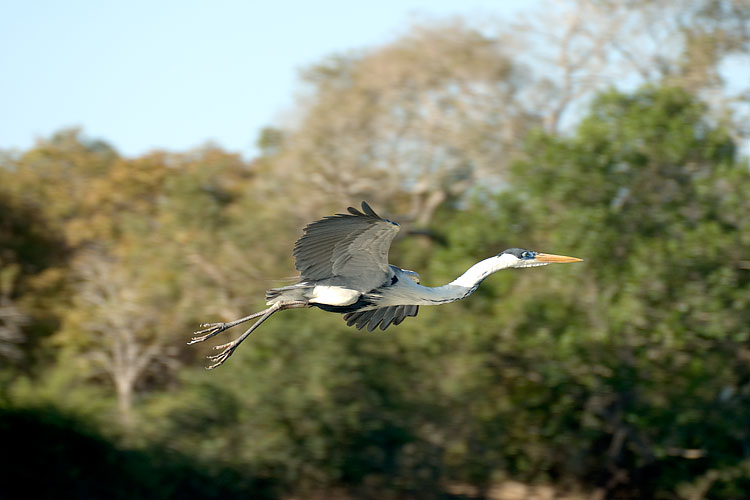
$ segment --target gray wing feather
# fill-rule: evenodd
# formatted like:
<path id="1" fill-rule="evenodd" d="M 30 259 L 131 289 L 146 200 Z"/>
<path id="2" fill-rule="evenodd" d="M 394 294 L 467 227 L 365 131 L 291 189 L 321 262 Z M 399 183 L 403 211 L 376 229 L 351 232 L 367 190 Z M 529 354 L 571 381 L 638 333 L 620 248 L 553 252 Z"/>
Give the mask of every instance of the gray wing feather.
<path id="1" fill-rule="evenodd" d="M 403 314 L 396 318 L 394 322 L 395 326 L 399 324 L 407 317 L 413 317 L 417 316 L 418 312 L 419 306 L 415 305 L 409 305 L 407 306 L 401 306 L 405 308 L 404 309 Z"/>
<path id="2" fill-rule="evenodd" d="M 310 224 L 304 228 L 303 234 L 297 241 L 294 248 L 295 266 L 300 272 L 304 281 L 320 280 L 338 276 L 356 279 L 356 283 L 360 285 L 364 292 L 381 285 L 392 273 L 388 264 L 388 252 L 392 241 L 399 229 L 398 224 L 378 216 L 367 203 L 362 202 L 362 212 L 350 207 L 349 214 L 339 214 L 321 219 Z"/>
<path id="3" fill-rule="evenodd" d="M 407 317 L 412 317 L 417 315 L 418 311 L 418 306 L 414 305 L 402 305 L 400 306 L 387 306 L 382 308 L 353 312 L 344 315 L 344 319 L 347 323 L 347 326 L 354 326 L 358 329 L 361 329 L 368 325 L 368 331 L 373 331 L 379 324 L 382 331 L 392 324 L 398 325 Z"/>
<path id="4" fill-rule="evenodd" d="M 380 326 L 381 330 L 385 330 L 394 320 L 398 311 L 397 307 L 390 306 L 385 308 L 385 313 L 382 319 Z"/>
<path id="5" fill-rule="evenodd" d="M 371 315 L 362 315 L 357 319 L 356 323 L 356 327 L 357 329 L 361 329 L 367 324 L 369 320 Z"/>
<path id="6" fill-rule="evenodd" d="M 371 332 L 380 324 L 383 319 L 386 312 L 386 308 L 379 308 L 381 309 L 376 309 L 374 313 L 371 317 L 368 323 L 368 331 Z"/>

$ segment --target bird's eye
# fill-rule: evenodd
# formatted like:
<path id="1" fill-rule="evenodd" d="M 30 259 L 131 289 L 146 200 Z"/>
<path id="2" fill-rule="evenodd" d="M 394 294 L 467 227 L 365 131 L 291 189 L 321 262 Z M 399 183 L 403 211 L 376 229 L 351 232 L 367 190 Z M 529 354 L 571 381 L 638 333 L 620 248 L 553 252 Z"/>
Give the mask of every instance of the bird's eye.
<path id="1" fill-rule="evenodd" d="M 521 253 L 521 258 L 524 259 L 530 259 L 534 258 L 535 254 L 534 252 L 529 251 L 525 251 Z"/>

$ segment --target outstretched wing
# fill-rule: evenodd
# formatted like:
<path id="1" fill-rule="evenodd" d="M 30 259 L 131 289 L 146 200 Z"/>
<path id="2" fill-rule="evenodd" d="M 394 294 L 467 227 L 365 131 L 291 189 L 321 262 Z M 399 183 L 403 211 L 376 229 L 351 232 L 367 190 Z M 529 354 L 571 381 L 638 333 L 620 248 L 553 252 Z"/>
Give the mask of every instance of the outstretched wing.
<path id="1" fill-rule="evenodd" d="M 416 316 L 418 312 L 418 306 L 414 305 L 402 305 L 398 306 L 388 306 L 376 309 L 352 312 L 344 315 L 343 319 L 347 322 L 347 326 L 355 325 L 357 329 L 362 329 L 366 324 L 368 331 L 373 331 L 379 324 L 381 330 L 385 330 L 391 324 L 398 325 L 407 317 Z"/>
<path id="2" fill-rule="evenodd" d="M 294 250 L 295 266 L 300 272 L 303 280 L 321 280 L 334 277 L 342 277 L 347 278 L 351 286 L 365 292 L 383 284 L 393 273 L 388 264 L 388 252 L 392 241 L 399 230 L 398 224 L 378 216 L 366 202 L 362 202 L 362 212 L 352 207 L 348 207 L 349 214 L 339 214 L 316 221 L 305 227 L 302 235 L 295 244 Z"/>

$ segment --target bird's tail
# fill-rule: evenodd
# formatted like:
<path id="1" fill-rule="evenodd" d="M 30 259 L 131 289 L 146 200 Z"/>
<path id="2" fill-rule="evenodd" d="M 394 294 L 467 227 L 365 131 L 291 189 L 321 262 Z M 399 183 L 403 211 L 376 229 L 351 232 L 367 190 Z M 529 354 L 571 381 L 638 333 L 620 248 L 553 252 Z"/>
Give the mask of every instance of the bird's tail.
<path id="1" fill-rule="evenodd" d="M 308 300 L 308 292 L 312 287 L 303 283 L 298 283 L 298 284 L 286 286 L 278 288 L 273 288 L 266 291 L 265 299 L 268 305 L 272 305 L 277 302 L 282 301 L 301 301 Z"/>

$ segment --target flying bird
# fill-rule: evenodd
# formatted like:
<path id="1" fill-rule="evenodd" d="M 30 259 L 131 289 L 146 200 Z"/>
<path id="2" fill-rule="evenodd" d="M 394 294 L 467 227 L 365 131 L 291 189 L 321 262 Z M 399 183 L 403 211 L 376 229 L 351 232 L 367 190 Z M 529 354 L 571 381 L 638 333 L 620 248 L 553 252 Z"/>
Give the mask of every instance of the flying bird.
<path id="1" fill-rule="evenodd" d="M 511 248 L 477 263 L 453 281 L 443 286 L 433 287 L 421 286 L 418 273 L 388 264 L 388 254 L 391 243 L 399 230 L 399 225 L 376 214 L 366 202 L 362 202 L 361 211 L 349 206 L 347 214 L 336 214 L 311 223 L 304 228 L 302 236 L 296 241 L 293 252 L 296 268 L 300 273 L 300 281 L 293 285 L 267 290 L 266 297 L 268 308 L 240 319 L 224 323 L 203 323 L 188 344 L 201 342 L 239 324 L 258 318 L 256 322 L 235 340 L 215 347 L 220 353 L 208 357 L 213 363 L 207 369 L 212 369 L 224 363 L 247 337 L 275 312 L 294 308 L 317 307 L 330 312 L 341 313 L 348 326 L 371 331 L 378 327 L 382 330 L 401 323 L 405 318 L 417 315 L 419 306 L 445 304 L 463 299 L 472 294 L 483 280 L 495 272 L 509 268 L 522 268 L 582 261 L 577 258 L 536 252 L 519 248 Z"/>

